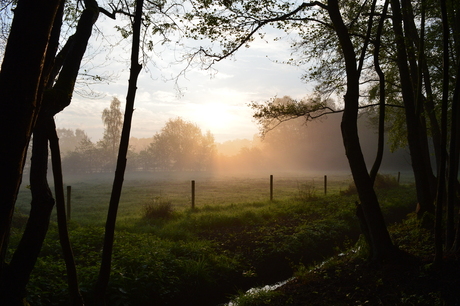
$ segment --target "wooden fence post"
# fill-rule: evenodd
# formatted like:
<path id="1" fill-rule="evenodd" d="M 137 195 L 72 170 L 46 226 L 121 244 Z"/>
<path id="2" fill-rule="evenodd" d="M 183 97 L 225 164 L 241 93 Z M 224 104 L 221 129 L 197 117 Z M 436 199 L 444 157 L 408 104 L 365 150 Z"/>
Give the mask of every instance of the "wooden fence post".
<path id="1" fill-rule="evenodd" d="M 191 204 L 193 210 L 195 207 L 195 180 L 192 180 L 191 183 Z"/>
<path id="2" fill-rule="evenodd" d="M 273 175 L 270 175 L 270 201 L 273 201 Z"/>
<path id="3" fill-rule="evenodd" d="M 327 192 L 327 175 L 324 175 L 324 193 L 326 196 Z"/>
<path id="4" fill-rule="evenodd" d="M 67 220 L 68 222 L 71 218 L 71 186 L 67 186 Z"/>

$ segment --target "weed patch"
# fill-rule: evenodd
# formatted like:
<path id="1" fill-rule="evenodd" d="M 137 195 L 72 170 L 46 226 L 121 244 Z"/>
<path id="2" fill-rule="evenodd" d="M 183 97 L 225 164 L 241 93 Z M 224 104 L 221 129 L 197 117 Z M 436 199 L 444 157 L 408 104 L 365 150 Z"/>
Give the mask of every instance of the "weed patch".
<path id="1" fill-rule="evenodd" d="M 155 199 L 150 203 L 144 205 L 143 210 L 143 214 L 144 218 L 149 220 L 162 219 L 171 219 L 174 215 L 174 209 L 173 211 L 172 201 L 168 200 L 159 199 Z"/>

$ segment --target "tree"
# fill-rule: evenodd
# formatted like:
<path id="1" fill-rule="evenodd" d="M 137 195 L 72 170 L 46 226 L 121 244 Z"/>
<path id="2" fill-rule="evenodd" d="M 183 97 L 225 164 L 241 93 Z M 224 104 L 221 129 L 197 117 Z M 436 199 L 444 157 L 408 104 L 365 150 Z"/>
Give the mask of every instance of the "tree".
<path id="1" fill-rule="evenodd" d="M 213 40 L 218 40 L 223 51 L 215 53 L 211 48 L 202 48 L 198 51 L 210 60 L 209 65 L 233 55 L 241 46 L 249 45 L 255 34 L 268 24 L 299 33 L 300 38 L 295 45 L 304 57 L 298 63 L 314 60 L 307 79 L 320 81 L 316 88 L 319 93 L 326 97 L 332 93 L 344 96 L 342 130 L 344 143 L 355 182 L 365 188 L 359 192 L 364 211 L 366 202 L 375 202 L 370 192 L 359 151 L 359 140 L 356 136 L 355 117 L 360 108 L 369 107 L 364 103 L 378 97 L 379 113 L 380 141 L 376 160 L 371 171 L 371 180 L 376 175 L 381 158 L 383 139 L 382 134 L 388 106 L 397 106 L 389 117 L 395 142 L 408 145 L 415 179 L 420 218 L 433 214 L 436 200 L 436 215 L 437 259 L 442 258 L 442 250 L 450 250 L 454 235 L 454 204 L 458 199 L 459 184 L 458 180 L 459 138 L 458 103 L 460 88 L 459 57 L 460 51 L 458 17 L 459 3 L 455 1 L 443 1 L 436 3 L 425 1 L 390 0 L 385 2 L 369 1 L 354 2 L 350 1 L 305 2 L 301 4 L 264 1 L 250 5 L 239 1 L 226 2 L 222 5 L 198 0 L 195 7 L 206 12 L 188 16 L 190 21 L 200 15 L 204 21 L 197 26 L 192 25 L 191 36 L 205 34 Z M 277 118 L 287 119 L 300 116 L 311 118 L 319 109 L 305 103 L 292 103 L 285 107 L 270 105 L 257 109 L 256 117 Z M 447 226 L 445 244 L 441 232 L 445 217 Z M 442 209 L 447 191 L 447 217 Z M 367 220 L 377 209 L 373 209 L 363 213 Z M 435 159 L 430 158 L 430 141 L 433 145 Z M 453 249 L 458 251 L 458 239 Z M 382 230 L 376 230 L 385 236 L 383 228 L 379 226 Z M 448 185 L 444 182 L 447 173 Z M 457 223 L 457 235 L 460 227 Z M 391 250 L 390 243 L 386 249 Z"/>
<path id="2" fill-rule="evenodd" d="M 143 65 L 139 64 L 140 41 L 142 24 L 143 8 L 143 0 L 136 0 L 134 16 L 132 20 L 132 40 L 131 57 L 130 72 L 126 103 L 126 109 L 123 124 L 114 180 L 110 199 L 109 206 L 105 228 L 104 242 L 102 252 L 101 265 L 94 290 L 95 305 L 105 305 L 105 297 L 106 291 L 109 281 L 112 263 L 112 253 L 114 241 L 115 227 L 119 203 L 121 195 L 127 161 L 126 159 L 128 151 L 131 125 L 134 108 L 135 97 L 137 89 L 137 81 Z M 112 104 L 116 103 L 114 98 Z"/>
<path id="3" fill-rule="evenodd" d="M 357 188 L 366 225 L 369 231 L 371 245 L 374 258 L 379 261 L 391 258 L 395 253 L 395 248 L 388 233 L 384 219 L 380 209 L 378 200 L 375 192 L 373 188 L 373 182 L 367 171 L 360 144 L 357 127 L 357 119 L 359 103 L 359 87 L 360 73 L 356 66 L 356 53 L 348 29 L 343 20 L 337 0 L 328 0 L 328 12 L 340 43 L 345 61 L 347 80 L 347 89 L 344 98 L 345 105 L 341 127 L 346 154 L 349 162 L 355 184 Z"/>
<path id="4" fill-rule="evenodd" d="M 300 4 L 265 1 L 250 4 L 237 1 L 225 2 L 222 6 L 204 1 L 195 1 L 197 10 L 196 15 L 190 15 L 188 19 L 194 21 L 190 33 L 193 38 L 203 33 L 212 39 L 221 41 L 222 53 L 213 53 L 213 50 L 202 48 L 199 51 L 211 60 L 210 64 L 228 57 L 235 53 L 240 47 L 249 44 L 253 37 L 263 26 L 272 25 L 289 30 L 295 28 L 313 34 L 317 30 L 329 33 L 333 38 L 339 58 L 339 65 L 343 72 L 344 106 L 341 127 L 343 142 L 349 164 L 358 192 L 361 203 L 358 209 L 362 209 L 365 224 L 369 234 L 374 260 L 381 261 L 394 257 L 397 253 L 388 233 L 373 186 L 373 181 L 367 170 L 358 135 L 357 122 L 360 98 L 360 82 L 361 72 L 370 39 L 369 35 L 370 31 L 364 31 L 364 35 L 356 37 L 350 32 L 350 28 L 365 19 L 363 12 L 367 12 L 369 8 L 368 3 L 358 4 L 352 2 L 340 3 L 336 0 L 330 0 L 326 3 L 320 2 L 304 2 Z M 310 119 L 313 112 L 328 109 L 320 104 L 292 103 L 285 107 L 279 108 L 280 112 L 275 115 L 268 110 L 267 117 L 274 116 L 281 116 L 293 117 L 304 116 Z M 365 21 L 366 28 L 372 29 L 374 13 Z M 320 40 L 302 41 L 303 45 L 310 43 L 314 45 L 321 44 Z M 376 5 L 376 0 L 372 4 L 372 10 Z M 201 18 L 201 22 L 196 22 L 195 18 Z"/>
<path id="5" fill-rule="evenodd" d="M 8 305 L 21 304 L 28 278 L 39 252 L 47 229 L 54 199 L 47 183 L 48 140 L 52 146 L 51 152 L 55 177 L 55 186 L 62 189 L 62 178 L 60 172 L 59 150 L 53 116 L 70 104 L 82 58 L 92 31 L 93 24 L 97 19 L 100 11 L 114 19 L 117 12 L 133 18 L 131 3 L 110 4 L 111 12 L 99 7 L 95 0 L 84 0 L 84 10 L 80 11 L 81 3 L 70 3 L 65 12 L 70 12 L 72 21 L 81 12 L 76 28 L 75 34 L 70 37 L 57 56 L 55 55 L 60 40 L 61 26 L 64 9 L 64 1 L 39 1 L 19 0 L 15 8 L 15 14 L 3 60 L 0 81 L 2 111 L 1 115 L 2 123 L 1 141 L 12 146 L 3 146 L 0 155 L 2 175 L 0 191 L 2 198 L 0 205 L 0 303 Z M 9 265 L 4 262 L 16 194 L 21 181 L 26 149 L 33 129 L 34 135 L 33 163 L 31 173 L 33 199 L 31 212 L 25 233 Z M 71 302 L 79 305 L 83 303 L 79 294 L 74 267 L 65 233 L 65 225 L 59 225 L 61 242 L 65 255 L 69 285 L 72 297 Z M 149 2 L 149 16 L 145 16 L 145 24 L 153 28 L 153 34 L 161 34 L 164 39 L 167 32 L 174 28 L 167 22 L 157 22 L 152 16 L 157 13 L 163 16 L 170 10 L 164 2 L 158 3 Z M 124 170 L 122 159 L 127 157 L 123 152 L 127 144 L 127 138 L 121 132 L 124 146 L 120 147 L 119 168 L 114 184 L 114 194 L 109 211 L 108 229 L 113 221 L 113 207 L 117 205 L 116 194 L 121 192 L 120 176 Z M 134 102 L 135 80 L 140 70 L 140 65 L 135 65 L 133 60 L 132 82 L 128 94 L 128 104 Z M 133 32 L 119 27 L 125 38 Z M 62 202 L 62 190 L 56 190 L 58 201 Z M 146 49 L 152 48 L 154 42 L 145 40 Z M 141 43 L 138 35 L 134 42 L 138 51 Z M 131 119 L 129 114 L 125 123 L 128 127 Z M 142 8 L 143 2 L 138 0 L 137 5 Z M 142 14 L 142 9 L 137 9 L 135 13 Z M 139 14 L 136 19 L 139 25 L 141 18 Z M 125 133 L 129 133 L 129 127 L 125 129 Z M 108 254 L 104 248 L 104 257 Z M 11 128 L 15 133 L 8 132 Z"/>
<path id="6" fill-rule="evenodd" d="M 110 161 L 114 162 L 116 157 L 119 145 L 121 135 L 121 131 L 123 122 L 122 117 L 123 115 L 120 109 L 121 102 L 115 97 L 112 100 L 109 108 L 105 108 L 102 113 L 102 119 L 104 126 L 103 140 L 102 138 L 101 143 L 102 148 L 108 152 L 108 156 Z"/>
<path id="7" fill-rule="evenodd" d="M 83 132 L 82 134 L 78 133 L 80 135 L 81 139 L 76 146 L 74 151 L 68 152 L 64 157 L 62 162 L 63 166 L 64 172 L 81 173 L 91 173 L 101 171 L 101 166 L 103 163 L 103 158 L 101 150 L 96 147 L 96 144 L 93 143 L 86 133 Z"/>
<path id="8" fill-rule="evenodd" d="M 209 131 L 205 134 L 202 134 L 201 129 L 195 124 L 185 121 L 181 118 L 169 119 L 162 131 L 154 135 L 153 140 L 148 149 L 149 154 L 154 161 L 155 167 L 159 169 L 186 171 L 195 170 L 193 171 L 210 170 L 215 153 L 214 137 Z"/>
<path id="9" fill-rule="evenodd" d="M 59 139 L 60 148 L 63 156 L 64 156 L 69 152 L 74 151 L 80 142 L 84 139 L 88 137 L 84 130 L 80 129 L 77 128 L 75 131 L 71 129 L 61 128 L 59 128 L 55 131 L 57 131 L 57 135 Z"/>
<path id="10" fill-rule="evenodd" d="M 98 16 L 98 7 L 96 2 L 87 0 L 85 9 L 80 17 L 75 34 L 69 38 L 69 41 L 55 58 L 55 53 L 59 38 L 64 6 L 60 5 L 51 35 L 55 45 L 54 52 L 48 56 L 46 70 L 43 71 L 43 82 L 37 93 L 39 100 L 38 113 L 33 128 L 34 138 L 32 150 L 32 162 L 30 176 L 32 198 L 30 215 L 23 236 L 8 265 L 2 270 L 0 287 L 2 303 L 9 305 L 21 304 L 29 277 L 39 253 L 48 228 L 49 220 L 55 202 L 47 180 L 48 152 L 48 140 L 53 139 L 53 149 L 52 153 L 53 163 L 59 170 L 55 170 L 55 175 L 59 176 L 60 167 L 60 156 L 53 116 L 70 104 L 74 87 L 81 61 L 86 49 L 87 43 L 92 31 L 92 27 Z M 65 220 L 60 219 L 60 231 L 61 243 L 64 251 L 68 276 L 69 288 L 72 296 L 71 301 L 77 305 L 82 305 L 82 301 L 76 278 L 75 266 L 65 230 Z M 57 179 L 55 183 L 56 189 L 59 194 L 63 194 L 62 188 L 62 179 Z"/>
<path id="11" fill-rule="evenodd" d="M 21 182 L 26 153 L 33 127 L 36 120 L 41 103 L 42 88 L 47 82 L 45 70 L 49 68 L 50 63 L 48 59 L 53 57 L 57 47 L 57 41 L 55 35 L 51 35 L 54 26 L 59 27 L 59 16 L 58 11 L 64 1 L 36 1 L 20 0 L 17 4 L 14 18 L 4 55 L 0 75 L 0 101 L 2 110 L 0 116 L 0 142 L 8 145 L 2 145 L 0 151 L 0 279 L 4 270 L 4 261 L 13 211 L 18 189 Z"/>

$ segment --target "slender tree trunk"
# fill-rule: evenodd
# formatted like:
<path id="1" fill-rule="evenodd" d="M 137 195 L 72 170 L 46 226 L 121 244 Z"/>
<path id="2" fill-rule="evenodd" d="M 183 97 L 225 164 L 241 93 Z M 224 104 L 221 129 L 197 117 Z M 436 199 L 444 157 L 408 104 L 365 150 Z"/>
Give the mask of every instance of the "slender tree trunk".
<path id="1" fill-rule="evenodd" d="M 70 305 L 75 306 L 80 306 L 85 305 L 79 289 L 78 280 L 75 262 L 68 234 L 65 207 L 64 189 L 62 171 L 59 143 L 55 125 L 54 118 L 48 118 L 47 123 L 47 130 L 50 146 L 52 161 L 56 199 L 56 206 L 60 241 L 64 256 L 66 266 L 68 283 L 70 294 Z"/>
<path id="2" fill-rule="evenodd" d="M 453 22 L 452 25 L 454 44 L 457 56 L 455 61 L 457 66 L 456 82 L 452 105 L 458 110 L 454 113 L 456 117 L 456 125 L 453 120 L 452 125 L 452 131 L 454 128 L 456 132 L 455 143 L 451 142 L 451 150 L 450 154 L 452 154 L 451 159 L 454 158 L 456 162 L 451 162 L 451 166 L 455 164 L 455 168 L 450 169 L 449 182 L 456 185 L 455 189 L 449 187 L 450 201 L 458 201 L 459 186 L 457 174 L 458 174 L 460 147 L 460 73 L 460 64 L 459 60 L 460 54 L 460 12 L 459 14 L 460 5 L 458 2 L 452 1 L 450 3 L 451 7 L 448 11 L 452 14 L 452 18 Z M 453 253 L 460 251 L 460 217 L 457 216 L 457 227 L 453 244 L 451 249 Z M 448 226 L 447 230 L 451 230 L 450 228 L 449 219 L 454 218 L 453 214 L 452 216 L 448 216 Z M 460 214 L 459 210 L 458 214 Z"/>
<path id="3" fill-rule="evenodd" d="M 397 62 L 399 70 L 402 93 L 405 109 L 409 147 L 416 186 L 417 197 L 420 207 L 420 214 L 427 212 L 434 213 L 434 196 L 432 192 L 432 181 L 433 175 L 431 167 L 429 163 L 429 154 L 422 138 L 426 138 L 420 122 L 420 107 L 416 108 L 416 98 L 410 71 L 408 64 L 408 60 L 402 25 L 403 21 L 401 11 L 399 0 L 391 0 L 393 27 L 396 42 L 397 54 Z"/>
<path id="4" fill-rule="evenodd" d="M 447 119 L 448 105 L 449 83 L 449 30 L 447 17 L 446 4 L 445 0 L 441 0 L 441 8 L 443 32 L 443 77 L 442 98 L 441 131 L 441 146 L 438 177 L 438 186 L 436 202 L 435 229 L 435 258 L 434 262 L 438 264 L 442 262 L 444 241 L 443 229 L 443 205 L 445 200 L 444 198 L 446 191 L 446 166 L 447 156 L 446 152 L 447 142 Z"/>
<path id="5" fill-rule="evenodd" d="M 381 43 L 381 36 L 385 19 L 386 19 L 389 0 L 386 0 L 384 6 L 378 27 L 376 36 L 375 40 L 374 53 L 373 55 L 374 59 L 374 66 L 378 76 L 379 76 L 379 108 L 378 143 L 378 147 L 376 159 L 370 172 L 370 176 L 374 185 L 375 180 L 383 158 L 384 148 L 385 126 L 385 75 L 381 69 L 379 59 Z"/>
<path id="6" fill-rule="evenodd" d="M 3 60 L 0 76 L 0 141 L 0 200 L 0 279 L 3 272 L 4 261 L 11 222 L 18 190 L 21 183 L 27 148 L 40 105 L 40 87 L 43 82 L 43 70 L 47 51 L 51 51 L 52 47 L 49 44 L 52 29 L 58 9 L 63 1 L 59 0 L 19 0 L 15 9 L 14 17 Z"/>
<path id="7" fill-rule="evenodd" d="M 373 256 L 374 261 L 381 261 L 394 256 L 396 249 L 393 244 L 387 230 L 373 186 L 372 181 L 368 173 L 361 148 L 358 135 L 357 122 L 359 95 L 359 74 L 356 67 L 356 58 L 353 45 L 349 35 L 348 30 L 344 24 L 340 13 L 337 0 L 328 0 L 328 11 L 338 37 L 345 59 L 347 79 L 347 90 L 344 98 L 345 106 L 341 126 L 342 133 L 346 154 L 361 203 L 361 205 L 369 231 Z"/>
<path id="8" fill-rule="evenodd" d="M 142 22 L 143 0 L 137 0 L 133 25 L 133 37 L 131 55 L 131 67 L 128 87 L 128 91 L 126 99 L 126 105 L 119 149 L 115 174 L 109 206 L 106 224 L 103 251 L 99 275 L 95 287 L 95 305 L 105 305 L 105 295 L 111 271 L 112 257 L 115 229 L 117 214 L 124 178 L 127 160 L 126 158 L 128 150 L 131 125 L 134 108 L 134 104 L 137 87 L 137 80 L 142 67 L 139 63 L 140 34 Z"/>
<path id="9" fill-rule="evenodd" d="M 455 251 L 454 244 L 456 234 L 455 233 L 455 206 L 458 201 L 457 193 L 458 189 L 459 152 L 458 145 L 458 140 L 460 125 L 460 109 L 459 105 L 460 101 L 460 67 L 457 67 L 456 83 L 453 97 L 451 115 L 451 135 L 449 153 L 449 166 L 447 194 L 446 225 L 446 249 Z M 459 223 L 456 227 L 460 227 Z"/>

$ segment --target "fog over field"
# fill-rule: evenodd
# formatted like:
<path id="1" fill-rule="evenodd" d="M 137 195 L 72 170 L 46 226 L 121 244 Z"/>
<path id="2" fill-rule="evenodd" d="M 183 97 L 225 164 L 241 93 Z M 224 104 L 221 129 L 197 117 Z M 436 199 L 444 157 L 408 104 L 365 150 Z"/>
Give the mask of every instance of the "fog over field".
<path id="1" fill-rule="evenodd" d="M 210 133 L 209 147 L 201 150 L 210 150 L 206 155 L 196 153 L 196 145 L 190 143 L 189 148 L 179 149 L 173 146 L 174 140 L 178 144 L 179 139 L 171 140 L 171 131 L 158 132 L 155 137 L 163 136 L 154 141 L 154 137 L 148 138 L 131 138 L 130 145 L 131 153 L 128 157 L 128 172 L 151 171 L 167 172 L 172 171 L 201 171 L 219 173 L 250 172 L 329 171 L 349 171 L 340 130 L 341 114 L 332 114 L 307 123 L 301 118 L 284 122 L 266 134 L 264 138 L 257 134 L 251 139 L 235 139 L 220 143 L 212 140 L 212 131 L 204 133 L 198 125 L 178 119 L 172 121 L 195 129 L 198 136 L 183 136 L 182 142 L 193 142 L 192 137 L 204 137 Z M 114 163 L 108 163 L 106 154 L 97 158 L 101 159 L 96 162 L 96 157 L 85 158 L 84 154 L 89 154 L 90 149 L 82 146 L 81 138 L 60 136 L 61 141 L 64 169 L 65 173 L 74 173 L 79 171 L 90 172 L 113 172 Z M 367 115 L 362 115 L 359 121 L 359 131 L 362 148 L 368 168 L 372 167 L 375 158 L 377 147 L 377 138 L 375 127 L 371 125 Z M 406 149 L 399 149 L 392 153 L 387 142 L 381 167 L 381 171 L 405 171 L 410 170 L 410 157 Z M 84 170 L 91 162 L 95 162 L 96 166 L 107 163 L 106 167 L 102 169 L 97 168 Z M 93 146 L 91 150 L 95 151 L 102 141 L 88 142 Z M 83 170 L 76 168 L 77 164 L 81 164 Z M 81 130 L 78 134 L 85 135 Z M 73 130 L 66 130 L 72 134 Z M 152 144 L 156 142 L 156 147 Z"/>

